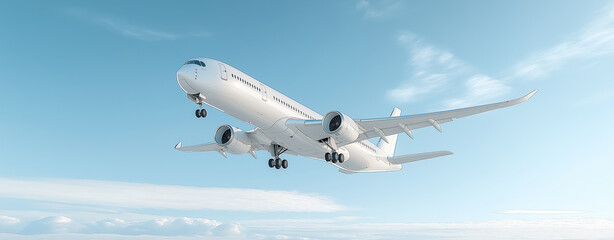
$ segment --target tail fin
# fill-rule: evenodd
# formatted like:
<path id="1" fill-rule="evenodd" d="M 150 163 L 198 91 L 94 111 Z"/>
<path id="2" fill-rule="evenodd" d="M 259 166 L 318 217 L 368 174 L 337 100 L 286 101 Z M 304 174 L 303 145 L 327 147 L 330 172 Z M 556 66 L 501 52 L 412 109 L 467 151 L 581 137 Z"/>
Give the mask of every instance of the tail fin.
<path id="1" fill-rule="evenodd" d="M 391 157 L 394 156 L 398 133 L 393 135 L 388 136 L 385 138 L 389 141 L 387 142 L 380 138 L 379 143 L 378 141 L 377 147 L 384 151 L 387 155 L 387 156 Z M 401 110 L 400 109 L 395 107 L 392 112 L 390 116 L 395 117 L 400 116 L 401 112 Z"/>

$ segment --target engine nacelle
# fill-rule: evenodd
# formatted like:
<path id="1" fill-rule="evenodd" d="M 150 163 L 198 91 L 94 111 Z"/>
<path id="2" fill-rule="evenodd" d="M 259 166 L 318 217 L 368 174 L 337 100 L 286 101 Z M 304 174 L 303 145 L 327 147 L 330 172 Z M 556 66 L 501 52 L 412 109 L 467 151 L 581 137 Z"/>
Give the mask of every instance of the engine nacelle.
<path id="1" fill-rule="evenodd" d="M 252 145 L 251 141 L 248 137 L 245 132 L 238 128 L 228 125 L 222 125 L 216 130 L 215 137 L 215 141 L 219 146 L 224 148 L 226 152 L 234 154 L 245 154 L 250 150 Z"/>
<path id="2" fill-rule="evenodd" d="M 327 113 L 322 121 L 323 129 L 327 133 L 338 142 L 351 142 L 355 141 L 358 137 L 360 133 L 359 129 L 356 123 L 348 116 L 338 111 L 332 111 Z"/>

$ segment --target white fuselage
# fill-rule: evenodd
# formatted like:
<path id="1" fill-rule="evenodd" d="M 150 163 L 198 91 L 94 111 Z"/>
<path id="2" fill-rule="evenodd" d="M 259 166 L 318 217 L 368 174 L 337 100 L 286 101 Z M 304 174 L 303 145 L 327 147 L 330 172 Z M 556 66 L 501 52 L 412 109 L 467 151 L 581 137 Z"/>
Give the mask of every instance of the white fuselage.
<path id="1" fill-rule="evenodd" d="M 321 120 L 323 116 L 273 89 L 231 66 L 216 60 L 204 58 L 198 59 L 205 63 L 205 67 L 193 64 L 185 64 L 177 71 L 177 80 L 182 89 L 189 94 L 199 94 L 205 103 L 240 120 L 257 127 L 256 131 L 260 131 L 266 138 L 262 142 L 276 143 L 288 149 L 288 153 L 323 160 L 325 153 L 331 151 L 326 145 L 310 138 L 296 129 L 289 128 L 287 121 Z M 341 147 L 338 151 L 346 154 L 346 160 L 342 163 L 333 163 L 340 168 L 356 172 L 387 171 L 401 169 L 401 165 L 389 163 L 386 159 L 387 155 L 370 141 L 363 141 Z"/>

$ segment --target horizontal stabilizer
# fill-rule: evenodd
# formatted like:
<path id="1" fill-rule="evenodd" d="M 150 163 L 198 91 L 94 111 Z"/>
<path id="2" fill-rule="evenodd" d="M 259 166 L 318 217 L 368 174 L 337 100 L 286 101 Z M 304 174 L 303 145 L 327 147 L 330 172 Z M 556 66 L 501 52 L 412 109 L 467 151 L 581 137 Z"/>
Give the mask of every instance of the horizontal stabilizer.
<path id="1" fill-rule="evenodd" d="M 338 171 L 345 174 L 353 174 L 357 172 L 355 172 L 343 169 L 340 168 Z"/>
<path id="2" fill-rule="evenodd" d="M 453 154 L 452 152 L 448 151 L 435 151 L 433 152 L 429 152 L 413 154 L 405 155 L 390 157 L 388 159 L 389 162 L 395 164 L 400 164 L 418 161 L 433 158 L 449 155 Z"/>

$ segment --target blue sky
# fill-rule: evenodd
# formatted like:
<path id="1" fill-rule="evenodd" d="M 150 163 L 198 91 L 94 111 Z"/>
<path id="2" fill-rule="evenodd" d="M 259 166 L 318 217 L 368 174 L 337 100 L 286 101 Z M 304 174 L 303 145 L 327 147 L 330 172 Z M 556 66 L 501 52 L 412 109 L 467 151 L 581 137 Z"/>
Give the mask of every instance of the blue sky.
<path id="1" fill-rule="evenodd" d="M 348 1 L 212 1 L 149 2 L 145 1 L 3 1 L 0 12 L 0 238 L 5 239 L 239 239 L 495 239 L 595 239 L 614 238 L 614 212 L 612 127 L 614 92 L 614 3 L 610 1 L 567 2 L 553 1 L 472 2 Z M 206 120 L 193 117 L 194 105 L 176 83 L 175 72 L 190 57 L 207 57 L 224 61 L 322 114 L 337 109 L 356 119 L 386 116 L 395 106 L 410 114 L 474 105 L 519 97 L 534 89 L 540 90 L 530 101 L 514 107 L 465 118 L 442 126 L 443 134 L 429 128 L 414 131 L 415 140 L 400 136 L 395 154 L 448 150 L 455 155 L 405 165 L 401 172 L 345 175 L 326 163 L 301 157 L 287 156 L 291 167 L 281 172 L 267 168 L 268 153 L 260 152 L 257 160 L 248 155 L 232 155 L 226 160 L 216 153 L 183 153 L 172 149 L 177 141 L 194 144 L 212 141 L 215 128 L 226 123 L 248 130 L 251 126 L 211 108 Z"/>

